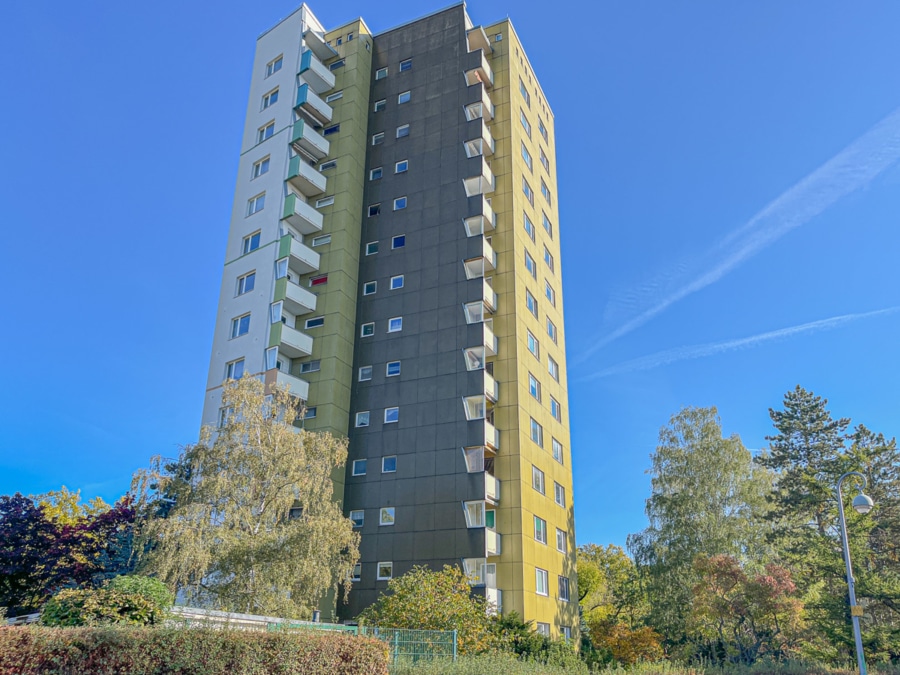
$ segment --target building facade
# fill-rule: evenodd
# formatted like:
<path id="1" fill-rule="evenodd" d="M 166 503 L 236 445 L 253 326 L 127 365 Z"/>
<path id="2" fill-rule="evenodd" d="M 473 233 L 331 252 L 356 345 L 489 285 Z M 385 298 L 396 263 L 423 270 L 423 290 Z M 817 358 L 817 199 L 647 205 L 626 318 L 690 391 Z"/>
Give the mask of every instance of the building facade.
<path id="1" fill-rule="evenodd" d="M 351 619 L 385 590 L 388 580 L 418 565 L 457 565 L 469 572 L 475 592 L 485 595 L 500 612 L 515 611 L 555 638 L 577 631 L 578 615 L 553 116 L 510 21 L 475 27 L 462 3 L 373 36 L 362 19 L 326 31 L 305 5 L 258 39 L 203 418 L 204 424 L 218 424 L 223 380 L 248 374 L 284 385 L 308 404 L 304 427 L 350 437 L 346 475 L 336 478 L 336 493 L 361 534 L 360 559 L 348 605 L 338 604 L 340 618 Z"/>

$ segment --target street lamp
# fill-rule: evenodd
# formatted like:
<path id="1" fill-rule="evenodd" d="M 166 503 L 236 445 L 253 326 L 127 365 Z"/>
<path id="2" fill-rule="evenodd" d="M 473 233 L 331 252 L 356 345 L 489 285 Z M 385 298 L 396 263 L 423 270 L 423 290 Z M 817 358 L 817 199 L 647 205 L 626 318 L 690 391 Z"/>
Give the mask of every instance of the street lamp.
<path id="1" fill-rule="evenodd" d="M 840 525 L 843 551 L 846 569 L 852 625 L 854 631 L 855 645 L 859 671 L 860 675 L 867 675 L 867 671 L 864 657 L 859 620 L 862 613 L 862 608 L 856 604 L 855 587 L 852 571 L 842 493 L 841 488 L 842 483 L 847 477 L 852 476 L 858 477 L 863 482 L 859 489 L 859 494 L 853 499 L 852 506 L 859 513 L 863 515 L 871 511 L 874 505 L 873 500 L 862 492 L 867 485 L 867 481 L 864 475 L 858 472 L 849 472 L 842 475 L 838 480 L 836 489 L 838 500 Z"/>

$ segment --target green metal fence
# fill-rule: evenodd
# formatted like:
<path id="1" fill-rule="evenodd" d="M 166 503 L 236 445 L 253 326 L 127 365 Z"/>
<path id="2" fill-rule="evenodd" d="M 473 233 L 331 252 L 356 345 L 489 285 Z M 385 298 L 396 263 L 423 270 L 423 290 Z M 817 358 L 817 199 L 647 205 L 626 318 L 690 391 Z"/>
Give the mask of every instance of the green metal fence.
<path id="1" fill-rule="evenodd" d="M 421 660 L 443 659 L 456 660 L 457 654 L 457 631 L 420 630 L 387 628 L 363 626 L 359 628 L 359 635 L 364 635 L 382 640 L 390 647 L 390 664 L 401 662 L 415 662 Z"/>

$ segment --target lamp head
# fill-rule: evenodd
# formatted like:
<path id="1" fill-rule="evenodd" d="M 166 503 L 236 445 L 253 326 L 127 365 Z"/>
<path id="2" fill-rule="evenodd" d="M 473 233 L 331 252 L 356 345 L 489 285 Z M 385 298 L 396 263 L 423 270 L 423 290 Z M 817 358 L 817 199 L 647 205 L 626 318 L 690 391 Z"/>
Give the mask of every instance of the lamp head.
<path id="1" fill-rule="evenodd" d="M 873 500 L 862 492 L 853 499 L 852 505 L 855 511 L 860 514 L 864 515 L 871 511 L 874 505 Z"/>

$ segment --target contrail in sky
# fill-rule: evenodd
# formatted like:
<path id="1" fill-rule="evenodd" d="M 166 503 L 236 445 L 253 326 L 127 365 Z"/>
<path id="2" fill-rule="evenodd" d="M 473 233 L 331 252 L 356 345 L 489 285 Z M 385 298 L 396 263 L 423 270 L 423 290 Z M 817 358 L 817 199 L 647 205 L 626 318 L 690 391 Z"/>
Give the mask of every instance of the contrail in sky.
<path id="1" fill-rule="evenodd" d="M 701 345 L 679 347 L 620 363 L 579 379 L 586 381 L 634 371 L 646 370 L 679 361 L 704 357 L 745 348 L 753 347 L 766 342 L 790 337 L 803 333 L 830 330 L 863 319 L 890 314 L 900 310 L 899 306 L 863 313 L 847 314 L 738 339 Z"/>
<path id="2" fill-rule="evenodd" d="M 648 307 L 588 348 L 574 362 L 582 362 L 601 348 L 641 326 L 678 301 L 714 283 L 751 257 L 793 229 L 806 223 L 833 205 L 843 197 L 864 187 L 900 159 L 900 107 L 840 152 L 779 196 L 742 226 L 728 235 L 703 255 L 696 271 L 680 267 L 667 285 L 680 284 L 667 292 L 653 284 L 648 287 L 650 298 Z"/>

